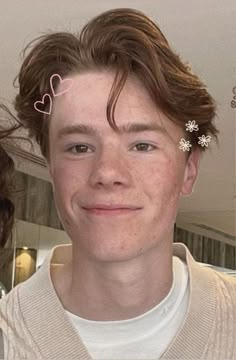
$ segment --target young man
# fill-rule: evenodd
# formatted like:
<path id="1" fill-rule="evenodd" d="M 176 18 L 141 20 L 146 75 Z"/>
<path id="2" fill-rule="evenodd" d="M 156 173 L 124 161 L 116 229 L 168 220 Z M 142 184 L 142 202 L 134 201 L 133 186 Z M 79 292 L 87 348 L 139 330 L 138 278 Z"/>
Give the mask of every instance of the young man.
<path id="1" fill-rule="evenodd" d="M 197 176 L 201 150 L 201 140 L 218 134 L 213 122 L 215 114 L 214 101 L 202 83 L 172 50 L 157 25 L 140 12 L 129 9 L 116 9 L 102 14 L 88 23 L 79 35 L 57 33 L 42 37 L 26 57 L 19 74 L 20 89 L 15 102 L 18 118 L 37 140 L 47 161 L 59 216 L 73 244 L 55 247 L 40 269 L 27 281 L 17 286 L 0 303 L 0 325 L 2 329 L 6 359 L 196 359 L 233 359 L 236 351 L 235 342 L 236 282 L 216 272 L 198 265 L 183 244 L 173 244 L 173 232 L 180 196 L 191 194 Z"/>

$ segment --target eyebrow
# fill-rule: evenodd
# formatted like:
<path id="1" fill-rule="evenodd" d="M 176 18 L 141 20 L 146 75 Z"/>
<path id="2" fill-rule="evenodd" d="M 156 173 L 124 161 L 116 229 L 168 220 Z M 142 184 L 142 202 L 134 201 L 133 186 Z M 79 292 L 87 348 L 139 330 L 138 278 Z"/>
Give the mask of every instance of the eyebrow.
<path id="1" fill-rule="evenodd" d="M 153 122 L 154 123 L 130 123 L 120 126 L 118 132 L 119 134 L 130 133 L 137 133 L 147 131 L 151 131 L 160 133 L 165 134 L 166 130 L 158 124 Z M 77 124 L 73 125 L 65 126 L 58 131 L 57 137 L 60 139 L 68 135 L 75 134 L 80 134 L 96 136 L 98 135 L 98 130 L 95 128 L 89 125 L 79 124 Z"/>

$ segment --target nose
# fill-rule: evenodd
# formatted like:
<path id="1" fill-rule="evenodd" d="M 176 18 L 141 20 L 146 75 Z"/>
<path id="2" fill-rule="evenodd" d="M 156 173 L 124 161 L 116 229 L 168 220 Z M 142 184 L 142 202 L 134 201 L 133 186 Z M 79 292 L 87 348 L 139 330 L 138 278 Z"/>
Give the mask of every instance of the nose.
<path id="1" fill-rule="evenodd" d="M 131 176 L 129 168 L 127 161 L 121 153 L 118 148 L 110 148 L 102 151 L 99 155 L 95 157 L 93 162 L 89 178 L 89 184 L 93 187 L 98 187 L 111 188 L 115 187 L 120 186 L 128 187 L 131 182 Z"/>

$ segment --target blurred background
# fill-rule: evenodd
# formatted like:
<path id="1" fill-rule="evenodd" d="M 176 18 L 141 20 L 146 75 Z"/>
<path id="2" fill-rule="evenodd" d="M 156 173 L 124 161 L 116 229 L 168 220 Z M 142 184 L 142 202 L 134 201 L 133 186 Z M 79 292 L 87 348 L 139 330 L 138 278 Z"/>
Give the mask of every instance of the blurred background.
<path id="1" fill-rule="evenodd" d="M 235 194 L 236 162 L 235 158 L 236 120 L 236 48 L 235 44 L 236 32 L 236 0 L 191 0 L 133 1 L 109 0 L 90 1 L 72 0 L 40 0 L 6 1 L 0 0 L 1 15 L 0 30 L 0 77 L 1 81 L 0 92 L 0 101 L 5 103 L 12 109 L 11 104 L 18 90 L 13 87 L 13 81 L 19 70 L 22 60 L 21 51 L 32 39 L 49 31 L 79 31 L 86 22 L 96 15 L 111 8 L 128 7 L 141 10 L 157 22 L 173 48 L 180 54 L 182 59 L 190 63 L 194 71 L 203 79 L 218 105 L 218 113 L 216 124 L 220 131 L 220 147 L 211 142 L 201 164 L 199 176 L 192 195 L 182 199 L 176 221 L 175 240 L 184 242 L 198 261 L 223 268 L 236 269 L 236 213 L 235 209 L 236 201 Z M 16 217 L 11 248 L 0 251 L 0 280 L 3 291 L 8 291 L 18 283 L 25 280 L 36 271 L 51 248 L 59 244 L 70 242 L 59 221 L 54 204 L 52 191 L 45 162 L 37 146 L 33 147 L 22 141 L 17 147 L 5 144 L 6 149 L 13 158 L 16 166 L 15 179 L 16 188 L 20 190 L 13 196 L 16 207 Z M 10 260 L 6 265 L 2 264 L 7 252 Z"/>

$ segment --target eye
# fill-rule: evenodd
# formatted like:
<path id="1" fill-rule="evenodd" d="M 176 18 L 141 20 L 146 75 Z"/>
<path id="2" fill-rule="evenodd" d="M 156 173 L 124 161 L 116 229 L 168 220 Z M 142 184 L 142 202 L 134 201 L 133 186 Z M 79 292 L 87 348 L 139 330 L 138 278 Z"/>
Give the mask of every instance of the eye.
<path id="1" fill-rule="evenodd" d="M 139 143 L 134 146 L 135 147 L 139 147 L 140 151 L 145 152 L 149 151 L 147 149 L 148 147 L 157 148 L 156 146 L 146 143 L 142 142 L 143 143 Z"/>
<path id="2" fill-rule="evenodd" d="M 68 148 L 67 151 L 75 154 L 83 153 L 87 153 L 87 149 L 89 149 L 89 147 L 87 145 L 83 144 L 78 144 L 74 145 Z"/>
<path id="3" fill-rule="evenodd" d="M 71 146 L 66 150 L 69 152 L 75 154 L 88 153 L 88 149 L 92 150 L 87 145 L 83 144 L 77 144 L 72 146 Z M 157 147 L 153 145 L 143 142 L 137 144 L 133 147 L 136 147 L 138 152 L 148 152 L 152 150 L 152 149 L 156 149 Z M 151 150 L 150 148 L 151 146 Z"/>

